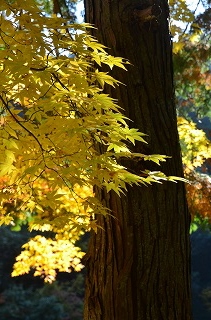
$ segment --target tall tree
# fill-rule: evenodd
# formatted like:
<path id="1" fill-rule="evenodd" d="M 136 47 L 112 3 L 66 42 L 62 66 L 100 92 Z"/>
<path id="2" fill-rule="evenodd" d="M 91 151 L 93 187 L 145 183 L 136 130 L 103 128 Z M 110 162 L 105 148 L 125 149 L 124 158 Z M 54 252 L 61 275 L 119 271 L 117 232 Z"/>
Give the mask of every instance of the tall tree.
<path id="1" fill-rule="evenodd" d="M 85 306 L 85 320 L 96 320 L 159 320 L 186 320 L 191 319 L 190 303 L 189 266 L 189 224 L 190 220 L 186 203 L 184 187 L 183 183 L 173 184 L 166 182 L 161 185 L 153 185 L 149 187 L 138 187 L 128 188 L 127 194 L 120 198 L 112 192 L 108 193 L 97 190 L 98 196 L 111 210 L 111 216 L 99 216 L 97 221 L 100 227 L 97 233 L 92 233 L 89 248 L 86 259 L 87 272 Z M 182 167 L 175 112 L 172 60 L 172 44 L 168 26 L 169 11 L 167 0 L 154 1 L 148 0 L 111 0 L 85 0 L 86 21 L 96 26 L 95 34 L 102 43 L 109 48 L 111 53 L 116 56 L 121 56 L 129 60 L 131 64 L 128 68 L 128 72 L 114 68 L 113 75 L 127 86 L 120 86 L 114 91 L 107 88 L 107 92 L 111 93 L 113 98 L 117 98 L 120 105 L 125 111 L 126 116 L 133 120 L 135 126 L 148 135 L 148 145 L 137 144 L 132 151 L 148 154 L 154 153 L 165 154 L 171 157 L 161 169 L 168 175 L 182 176 Z M 126 161 L 131 171 L 140 174 L 143 169 L 143 162 L 130 163 Z M 148 170 L 157 170 L 156 166 L 149 164 Z"/>

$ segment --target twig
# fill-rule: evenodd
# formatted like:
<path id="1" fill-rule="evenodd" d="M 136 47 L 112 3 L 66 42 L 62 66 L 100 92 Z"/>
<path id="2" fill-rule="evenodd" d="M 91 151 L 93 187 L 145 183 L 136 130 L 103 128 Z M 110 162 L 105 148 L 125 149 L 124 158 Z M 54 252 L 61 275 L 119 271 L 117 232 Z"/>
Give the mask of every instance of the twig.
<path id="1" fill-rule="evenodd" d="M 36 136 L 28 129 L 16 118 L 8 106 L 8 105 L 4 100 L 0 94 L 0 99 L 2 102 L 4 106 L 9 113 L 15 121 L 17 123 L 30 135 L 35 139 L 39 146 L 42 152 L 45 151 L 42 146 L 40 142 Z"/>

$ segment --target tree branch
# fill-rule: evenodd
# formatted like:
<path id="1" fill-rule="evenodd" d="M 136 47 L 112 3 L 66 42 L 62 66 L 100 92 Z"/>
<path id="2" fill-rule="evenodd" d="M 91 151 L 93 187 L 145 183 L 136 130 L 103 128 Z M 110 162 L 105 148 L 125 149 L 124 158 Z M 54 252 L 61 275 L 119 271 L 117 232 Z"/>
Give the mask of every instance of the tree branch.
<path id="1" fill-rule="evenodd" d="M 36 136 L 28 129 L 17 119 L 8 106 L 8 105 L 4 100 L 2 97 L 3 96 L 0 96 L 0 100 L 1 100 L 4 106 L 9 113 L 15 121 L 20 126 L 30 135 L 35 139 L 39 146 L 42 152 L 44 151 L 44 150 L 40 142 Z"/>

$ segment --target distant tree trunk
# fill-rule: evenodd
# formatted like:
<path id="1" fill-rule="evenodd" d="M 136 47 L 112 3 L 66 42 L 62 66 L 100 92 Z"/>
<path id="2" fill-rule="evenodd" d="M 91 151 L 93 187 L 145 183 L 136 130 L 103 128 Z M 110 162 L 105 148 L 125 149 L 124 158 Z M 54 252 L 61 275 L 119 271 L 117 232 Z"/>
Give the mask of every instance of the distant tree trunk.
<path id="1" fill-rule="evenodd" d="M 96 234 L 92 234 L 87 255 L 87 272 L 84 320 L 191 320 L 190 302 L 189 227 L 190 218 L 188 213 L 184 187 L 183 183 L 174 183 L 166 182 L 158 185 L 128 188 L 128 193 L 120 198 L 114 193 L 98 192 L 101 199 L 111 210 L 115 218 L 98 216 L 98 223 L 101 227 Z M 100 41 L 109 48 L 109 52 L 113 55 L 123 57 L 129 60 L 131 64 L 128 68 L 128 72 L 115 68 L 112 75 L 126 85 L 109 92 L 113 97 L 118 99 L 120 106 L 124 108 L 126 116 L 133 120 L 132 125 L 148 135 L 147 139 L 148 145 L 137 144 L 133 151 L 148 154 L 154 153 L 167 155 L 172 157 L 160 168 L 149 163 L 126 163 L 132 171 L 138 173 L 145 168 L 152 170 L 161 170 L 168 175 L 182 176 L 182 164 L 177 129 L 174 95 L 171 39 L 168 27 L 168 5 L 166 0 L 153 1 L 147 0 L 85 0 L 86 21 L 95 25 L 98 29 L 95 34 Z"/>

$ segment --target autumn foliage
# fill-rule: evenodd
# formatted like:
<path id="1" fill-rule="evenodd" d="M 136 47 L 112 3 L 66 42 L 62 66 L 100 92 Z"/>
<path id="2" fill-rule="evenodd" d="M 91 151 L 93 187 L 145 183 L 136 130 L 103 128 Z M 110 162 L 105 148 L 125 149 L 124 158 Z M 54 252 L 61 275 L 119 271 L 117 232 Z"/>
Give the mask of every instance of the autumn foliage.
<path id="1" fill-rule="evenodd" d="M 145 143 L 144 134 L 128 126 L 129 120 L 122 114 L 117 102 L 102 92 L 105 85 L 116 87 L 121 84 L 100 68 L 104 65 L 111 69 L 116 67 L 126 69 L 128 62 L 119 57 L 110 56 L 102 45 L 88 33 L 89 26 L 85 24 L 69 24 L 67 20 L 56 16 L 46 16 L 33 0 L 1 1 L 0 50 L 0 73 L 3 80 L 0 84 L 0 203 L 1 215 L 0 224 L 10 225 L 13 230 L 20 231 L 22 224 L 27 224 L 30 230 L 50 231 L 53 236 L 48 238 L 38 235 L 23 246 L 23 251 L 18 257 L 14 267 L 13 276 L 29 272 L 30 268 L 34 269 L 37 276 L 41 276 L 47 281 L 52 282 L 55 278 L 56 270 L 69 272 L 73 269 L 79 271 L 83 267 L 80 260 L 84 254 L 75 244 L 83 233 L 92 229 L 97 233 L 96 215 L 109 213 L 93 192 L 93 187 L 105 188 L 107 192 L 113 190 L 119 195 L 126 190 L 128 184 L 144 185 L 165 180 L 175 181 L 176 177 L 167 177 L 160 171 L 151 172 L 145 171 L 136 176 L 119 163 L 122 158 L 153 161 L 158 165 L 167 158 L 162 155 L 133 154 L 129 147 L 137 141 Z M 191 122 L 179 116 L 178 121 L 184 164 L 191 182 L 187 187 L 189 207 L 192 212 L 200 212 L 204 216 L 208 216 L 210 196 L 208 182 L 198 177 L 192 170 L 201 165 L 206 158 L 211 157 L 210 143 L 202 132 Z M 193 16 L 184 1 L 169 3 L 172 7 L 172 16 L 175 21 L 182 19 L 188 23 L 193 20 Z M 172 23 L 172 33 L 179 36 L 174 48 L 178 61 L 184 58 L 179 54 L 184 48 L 184 39 L 182 35 L 181 28 Z M 208 86 L 208 76 L 205 72 L 200 78 L 201 73 L 197 58 L 197 66 L 186 77 L 200 79 L 200 85 Z M 193 36 L 189 40 L 188 50 L 192 51 Z M 198 31 L 193 34 L 198 36 Z"/>
<path id="2" fill-rule="evenodd" d="M 199 215 L 203 217 L 204 219 L 208 219 L 209 223 L 211 220 L 211 215 L 210 217 L 211 209 L 211 179 L 208 175 L 204 175 L 198 174 L 193 171 L 188 174 L 188 176 L 190 183 L 186 186 L 187 190 L 187 197 L 188 201 L 189 209 L 193 216 L 198 214 Z"/>
<path id="3" fill-rule="evenodd" d="M 19 230 L 22 223 L 27 223 L 30 230 L 51 231 L 54 236 L 48 239 L 38 236 L 25 245 L 22 253 L 17 259 L 13 276 L 27 272 L 31 266 L 35 269 L 35 275 L 42 275 L 47 282 L 55 279 L 55 269 L 70 271 L 71 268 L 81 269 L 80 259 L 83 254 L 74 246 L 81 234 L 93 228 L 97 232 L 96 214 L 107 215 L 108 211 L 93 193 L 93 187 L 103 188 L 108 192 L 113 189 L 119 196 L 125 190 L 127 184 L 145 185 L 162 180 L 175 181 L 176 177 L 167 177 L 159 171 L 150 172 L 144 171 L 137 175 L 133 174 L 120 164 L 121 158 L 152 161 L 157 164 L 166 160 L 166 156 L 135 154 L 130 151 L 130 146 L 137 141 L 145 143 L 144 134 L 128 126 L 128 119 L 122 114 L 117 102 L 103 92 L 104 84 L 114 87 L 121 84 L 107 73 L 100 70 L 102 65 L 126 69 L 127 62 L 121 58 L 110 56 L 101 44 L 87 32 L 88 25 L 69 24 L 68 20 L 54 16 L 45 16 L 33 0 L 1 1 L 0 50 L 0 69 L 2 80 L 0 86 L 0 109 L 1 113 L 0 140 L 0 166 L 1 188 L 0 193 L 1 219 L 0 223 L 11 225 L 14 230 Z"/>

